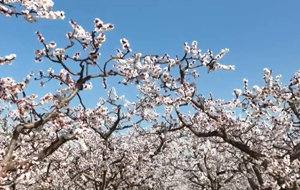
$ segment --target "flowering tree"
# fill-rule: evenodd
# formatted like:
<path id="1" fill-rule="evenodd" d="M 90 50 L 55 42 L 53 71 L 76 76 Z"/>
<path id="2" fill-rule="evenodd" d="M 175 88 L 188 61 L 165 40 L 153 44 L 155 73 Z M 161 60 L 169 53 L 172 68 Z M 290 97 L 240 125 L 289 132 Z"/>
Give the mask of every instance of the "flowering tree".
<path id="1" fill-rule="evenodd" d="M 35 1 L 29 0 L 0 0 L 0 14 L 4 14 L 7 17 L 17 16 L 15 17 L 21 16 L 27 21 L 31 23 L 35 22 L 38 18 L 53 19 L 64 19 L 64 12 L 62 11 L 52 11 L 52 8 L 54 4 L 52 0 L 33 0 Z M 15 53 L 4 57 L 0 57 L 0 64 L 11 64 L 16 57 Z M 20 6 L 24 9 L 18 10 L 19 5 Z"/>
<path id="2" fill-rule="evenodd" d="M 300 115 L 299 108 L 300 88 L 299 84 L 300 72 L 297 72 L 288 85 L 281 85 L 280 76 L 273 78 L 271 69 L 264 69 L 264 85 L 249 87 L 248 80 L 244 78 L 244 87 L 233 91 L 233 100 L 214 99 L 212 93 L 206 97 L 201 95 L 195 82 L 199 76 L 198 70 L 205 66 L 210 73 L 218 70 L 234 70 L 234 66 L 220 64 L 219 60 L 230 50 L 224 49 L 216 55 L 210 50 L 204 53 L 199 50 L 195 40 L 191 45 L 184 43 L 183 56 L 173 58 L 166 54 L 162 56 L 133 53 L 126 38 L 120 40 L 121 48 L 105 62 L 99 62 L 100 48 L 106 40 L 106 33 L 114 28 L 113 24 L 107 24 L 96 18 L 92 32 L 88 32 L 73 20 L 69 22 L 72 29 L 66 36 L 70 43 L 58 48 L 56 42 L 46 40 L 40 32 L 36 32 L 41 48 L 35 51 L 37 62 L 46 61 L 62 66 L 59 73 L 50 68 L 45 72 L 41 70 L 36 74 L 31 73 L 20 83 L 9 77 L 0 79 L 1 120 L 0 141 L 1 150 L 0 185 L 4 189 L 164 189 L 298 189 L 300 185 L 299 176 L 300 157 L 299 132 Z M 51 12 L 53 4 L 52 0 L 42 1 L 2 1 L 0 3 L 0 12 L 8 16 L 22 16 L 31 23 L 38 18 L 63 19 L 63 12 Z M 92 79 L 102 78 L 104 91 L 107 95 L 101 95 L 98 104 L 93 108 L 87 108 L 82 100 L 80 92 L 92 89 Z M 61 87 L 55 92 L 50 92 L 39 98 L 37 94 L 26 94 L 26 88 L 31 80 L 39 81 L 41 86 L 47 87 L 47 82 L 58 81 Z M 107 81 L 111 76 L 121 80 L 120 85 L 135 85 L 138 96 L 134 102 L 128 101 L 124 95 L 117 95 L 117 86 L 109 87 Z M 10 64 L 17 56 L 12 54 L 0 59 L 0 63 Z M 69 103 L 77 98 L 79 106 L 71 107 Z M 17 3 L 26 9 L 18 12 Z M 70 67 L 70 61 L 78 67 Z M 73 56 L 68 54 L 75 49 Z M 78 45 L 82 49 L 76 52 Z"/>

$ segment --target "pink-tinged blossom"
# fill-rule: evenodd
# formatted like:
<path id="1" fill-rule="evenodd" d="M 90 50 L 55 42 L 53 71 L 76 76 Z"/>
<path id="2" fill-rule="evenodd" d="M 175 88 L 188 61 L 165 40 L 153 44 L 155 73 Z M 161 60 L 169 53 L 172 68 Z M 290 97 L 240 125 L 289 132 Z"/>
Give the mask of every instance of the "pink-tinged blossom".
<path id="1" fill-rule="evenodd" d="M 263 85 L 250 87 L 247 79 L 243 79 L 243 86 L 233 90 L 232 100 L 217 99 L 212 93 L 202 95 L 197 83 L 201 67 L 206 67 L 209 73 L 218 70 L 234 70 L 234 65 L 220 65 L 219 61 L 229 50 L 224 48 L 216 56 L 211 49 L 202 54 L 197 42 L 185 43 L 183 55 L 173 57 L 166 53 L 162 55 L 151 55 L 139 53 L 131 53 L 130 43 L 124 38 L 119 41 L 123 47 L 105 61 L 100 62 L 101 45 L 106 41 L 105 32 L 113 29 L 114 25 L 95 18 L 92 30 L 85 29 L 74 21 L 70 21 L 72 32 L 67 33 L 68 44 L 60 46 L 54 41 L 47 41 L 40 32 L 36 33 L 42 48 L 35 51 L 35 60 L 40 61 L 45 60 L 60 67 L 57 73 L 51 67 L 47 71 L 39 70 L 34 79 L 47 88 L 47 83 L 60 84 L 53 92 L 48 92 L 39 98 L 37 94 L 27 93 L 27 87 L 32 79 L 33 73 L 28 74 L 22 81 L 17 81 L 10 77 L 0 78 L 0 110 L 1 114 L 0 145 L 1 149 L 0 184 L 3 188 L 30 189 L 95 189 L 138 189 L 281 189 L 299 189 L 300 141 L 298 133 L 300 116 L 299 112 L 300 86 L 299 81 L 300 75 L 297 71 L 288 84 L 282 85 L 280 76 L 273 77 L 271 69 L 263 69 Z M 21 13 L 27 21 L 32 22 L 38 18 L 60 19 L 64 17 L 63 12 L 52 12 L 52 0 L 18 1 L 4 0 L 5 4 L 19 3 L 25 9 Z M 94 88 L 100 88 L 99 101 L 94 107 L 86 107 L 85 100 L 81 95 L 83 90 L 93 90 L 92 81 L 102 77 L 103 87 L 94 84 Z M 13 54 L 0 59 L 0 64 L 9 64 L 17 57 Z M 0 12 L 7 15 L 14 15 L 10 6 L 0 5 Z M 109 79 L 115 76 L 121 81 L 111 89 Z M 75 44 L 81 46 L 82 51 L 69 51 Z M 132 91 L 130 99 L 124 95 L 124 89 Z"/>

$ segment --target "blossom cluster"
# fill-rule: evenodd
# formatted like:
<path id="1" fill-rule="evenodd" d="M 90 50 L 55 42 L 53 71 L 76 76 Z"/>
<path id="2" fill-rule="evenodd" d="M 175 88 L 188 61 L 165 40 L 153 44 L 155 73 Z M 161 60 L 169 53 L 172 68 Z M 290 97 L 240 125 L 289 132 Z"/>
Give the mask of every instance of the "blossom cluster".
<path id="1" fill-rule="evenodd" d="M 51 0 L 3 0 L 1 1 L 0 2 L 0 12 L 1 14 L 5 14 L 7 17 L 11 17 L 13 15 L 23 15 L 25 20 L 31 23 L 36 21 L 37 18 L 52 19 L 64 19 L 65 17 L 64 12 L 62 11 L 52 11 L 52 6 L 53 8 L 54 2 Z M 20 5 L 25 8 L 25 9 L 18 12 L 16 8 L 17 5 Z"/>
<path id="2" fill-rule="evenodd" d="M 0 57 L 0 65 L 4 65 L 3 64 L 7 65 L 11 65 L 13 60 L 15 60 L 16 56 L 15 54 L 11 54 L 6 56 L 3 58 L 4 57 Z"/>
<path id="3" fill-rule="evenodd" d="M 44 88 L 48 82 L 56 81 L 60 86 L 53 93 L 49 92 L 39 98 L 37 94 L 26 94 L 25 90 L 34 74 L 30 73 L 21 83 L 9 77 L 0 79 L 1 124 L 0 135 L 0 185 L 5 188 L 28 189 L 180 189 L 299 189 L 300 145 L 299 131 L 300 123 L 300 71 L 296 72 L 287 86 L 282 84 L 280 75 L 274 77 L 271 69 L 265 68 L 263 72 L 264 85 L 251 87 L 247 79 L 242 80 L 243 88 L 233 90 L 233 98 L 229 100 L 215 99 L 212 93 L 206 95 L 200 94 L 197 84 L 201 67 L 206 67 L 209 73 L 218 70 L 234 70 L 235 66 L 219 64 L 220 59 L 230 50 L 226 48 L 216 55 L 209 49 L 205 54 L 199 49 L 196 41 L 183 44 L 183 56 L 171 57 L 168 53 L 160 56 L 132 52 L 129 41 L 124 38 L 120 39 L 121 48 L 103 64 L 99 64 L 100 48 L 106 40 L 105 32 L 115 28 L 111 23 L 106 24 L 96 17 L 92 33 L 87 31 L 71 19 L 70 24 L 73 31 L 66 34 L 70 44 L 60 49 L 54 41 L 47 42 L 41 33 L 37 32 L 38 39 L 44 48 L 35 51 L 37 61 L 46 60 L 61 67 L 56 73 L 51 67 L 46 71 L 39 70 L 35 78 Z M 8 15 L 17 14 L 8 8 L 12 3 L 20 3 L 27 9 L 20 13 L 28 22 L 33 22 L 36 17 L 49 18 L 64 18 L 61 14 L 51 12 L 53 4 L 52 0 L 18 1 L 7 1 L 0 1 L 0 12 Z M 102 78 L 104 87 L 101 92 L 107 92 L 107 98 L 101 93 L 99 101 L 94 108 L 87 108 L 81 96 L 82 90 L 93 90 L 91 79 Z M 117 94 L 117 86 L 108 89 L 108 78 L 117 76 L 121 85 L 127 89 L 134 88 L 137 98 L 129 101 L 125 96 Z M 88 50 L 86 54 L 76 50 L 73 55 L 68 56 L 68 50 L 74 47 L 76 41 L 84 50 Z M 9 64 L 17 57 L 13 54 L 0 59 L 0 64 Z M 79 106 L 71 106 L 70 102 L 77 98 Z M 69 62 L 75 62 L 78 68 L 68 66 Z M 95 68 L 100 71 L 95 75 Z"/>

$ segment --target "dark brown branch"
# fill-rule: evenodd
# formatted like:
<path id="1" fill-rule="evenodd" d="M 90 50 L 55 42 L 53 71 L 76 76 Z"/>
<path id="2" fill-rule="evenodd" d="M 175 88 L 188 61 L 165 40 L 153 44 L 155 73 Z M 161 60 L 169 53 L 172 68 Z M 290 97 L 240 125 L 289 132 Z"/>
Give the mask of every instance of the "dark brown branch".
<path id="1" fill-rule="evenodd" d="M 253 169 L 255 173 L 257 178 L 260 185 L 262 186 L 264 183 L 261 173 L 257 167 L 255 166 L 254 165 Z"/>
<path id="2" fill-rule="evenodd" d="M 117 109 L 117 118 L 113 125 L 105 135 L 105 137 L 107 140 L 110 136 L 116 129 L 118 125 L 121 120 L 121 115 L 120 117 L 121 110 L 121 106 L 118 106 Z"/>
<path id="3" fill-rule="evenodd" d="M 290 154 L 290 160 L 291 162 L 295 160 L 300 158 L 300 143 L 298 143 L 294 148 L 293 152 Z"/>
<path id="4" fill-rule="evenodd" d="M 165 139 L 160 136 L 159 135 L 160 143 L 158 147 L 155 151 L 153 155 L 150 155 L 150 158 L 152 158 L 160 153 L 162 148 L 165 143 Z"/>
<path id="5" fill-rule="evenodd" d="M 261 158 L 262 157 L 264 157 L 264 155 L 258 152 L 254 151 L 248 146 L 242 143 L 229 138 L 226 136 L 222 136 L 223 140 L 228 143 L 237 148 L 243 152 L 247 154 L 257 160 Z"/>
<path id="6" fill-rule="evenodd" d="M 52 162 L 52 161 L 51 159 L 47 167 L 46 177 L 45 177 L 46 179 L 49 175 L 50 169 Z"/>
<path id="7" fill-rule="evenodd" d="M 81 97 L 79 93 L 77 93 L 77 97 L 79 98 L 80 103 L 84 109 L 84 113 L 86 110 L 86 109 L 85 105 L 84 105 Z"/>
<path id="8" fill-rule="evenodd" d="M 39 161 L 43 160 L 45 158 L 50 155 L 54 152 L 62 145 L 68 141 L 76 139 L 76 135 L 75 134 L 71 134 L 69 135 L 63 135 L 59 137 L 46 148 L 38 154 L 38 157 L 37 155 Z"/>

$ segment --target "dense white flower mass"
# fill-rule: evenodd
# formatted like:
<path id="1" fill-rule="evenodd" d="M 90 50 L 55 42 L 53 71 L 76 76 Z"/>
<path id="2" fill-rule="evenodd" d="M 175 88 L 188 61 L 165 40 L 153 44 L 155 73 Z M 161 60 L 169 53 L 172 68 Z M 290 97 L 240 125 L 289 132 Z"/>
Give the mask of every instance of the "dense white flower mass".
<path id="1" fill-rule="evenodd" d="M 105 61 L 100 60 L 100 49 L 106 40 L 106 33 L 114 28 L 114 25 L 95 18 L 91 33 L 73 20 L 69 22 L 71 29 L 66 35 L 69 44 L 62 46 L 45 38 L 40 32 L 36 32 L 41 49 L 35 50 L 35 58 L 37 62 L 45 61 L 62 66 L 58 71 L 51 68 L 28 74 L 21 82 L 10 77 L 0 78 L 0 161 L 0 188 L 7 189 L 145 189 L 191 190 L 195 189 L 229 190 L 240 189 L 283 190 L 300 188 L 300 138 L 299 134 L 300 120 L 300 71 L 296 72 L 287 85 L 281 84 L 281 75 L 273 76 L 271 69 L 265 68 L 262 72 L 264 84 L 251 86 L 246 78 L 243 82 L 244 86 L 233 90 L 232 100 L 215 99 L 212 93 L 203 96 L 197 87 L 197 80 L 201 80 L 199 72 L 204 66 L 209 73 L 218 70 L 235 70 L 234 65 L 225 65 L 218 63 L 230 49 L 224 48 L 216 55 L 210 50 L 204 53 L 198 47 L 197 41 L 183 43 L 182 56 L 158 55 L 133 53 L 129 41 L 125 38 L 120 39 L 120 48 Z M 63 12 L 53 12 L 52 8 L 54 4 L 52 0 L 0 0 L 0 13 L 10 16 L 22 16 L 29 22 L 35 22 L 38 18 L 59 19 L 65 18 Z M 29 94 L 25 91 L 32 80 L 39 81 L 41 87 L 48 88 L 48 82 L 58 83 L 58 90 L 42 94 Z M 82 91 L 96 89 L 101 88 L 99 102 L 93 108 L 87 108 L 81 96 Z M 136 99 L 129 100 L 117 89 L 121 86 L 127 88 L 136 88 Z M 0 64 L 10 65 L 16 57 L 15 53 L 0 58 Z M 120 86 L 109 86 L 108 79 L 115 76 Z M 103 88 L 92 84 L 92 79 L 102 78 Z M 20 5 L 25 9 L 18 12 L 14 7 L 15 3 Z M 77 99 L 80 104 L 72 107 L 71 102 Z M 76 67 L 70 67 L 71 61 Z"/>

